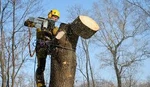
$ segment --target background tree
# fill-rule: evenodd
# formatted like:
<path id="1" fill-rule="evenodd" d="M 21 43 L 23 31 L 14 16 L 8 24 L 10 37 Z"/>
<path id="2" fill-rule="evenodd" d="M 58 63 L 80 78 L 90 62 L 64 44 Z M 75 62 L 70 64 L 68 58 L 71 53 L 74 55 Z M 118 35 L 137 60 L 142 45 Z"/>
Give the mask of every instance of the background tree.
<path id="1" fill-rule="evenodd" d="M 101 59 L 103 67 L 104 66 L 110 66 L 114 69 L 117 81 L 118 87 L 122 87 L 122 81 L 123 77 L 127 77 L 127 73 L 131 68 L 134 69 L 136 69 L 132 67 L 137 67 L 138 63 L 139 63 L 147 57 L 145 53 L 147 50 L 148 52 L 148 39 L 147 41 L 148 36 L 145 36 L 147 32 L 146 30 L 148 26 L 147 25 L 146 21 L 147 17 L 143 16 L 143 13 L 140 11 L 135 8 L 137 7 L 135 7 L 129 3 L 122 0 L 120 1 L 114 1 L 112 2 L 111 0 L 103 1 L 103 0 L 94 4 L 94 8 L 93 8 L 95 12 L 94 13 L 95 20 L 96 20 L 100 23 L 101 29 L 101 31 L 96 35 L 98 35 L 96 40 L 99 41 L 98 46 L 99 46 L 104 49 L 103 50 L 99 56 L 100 60 Z"/>
<path id="2" fill-rule="evenodd" d="M 126 1 L 135 6 L 139 9 L 142 10 L 145 15 L 150 16 L 149 8 L 150 8 L 149 4 L 150 2 L 149 0 L 142 0 L 144 1 L 136 0 L 126 0 Z"/>
<path id="3" fill-rule="evenodd" d="M 1 0 L 1 13 L 0 17 L 1 21 L 0 20 L 1 38 L 1 48 L 0 50 L 1 54 L 2 54 L 0 59 L 1 69 L 0 68 L 1 73 L 2 87 L 9 87 L 9 86 L 13 87 L 15 86 L 16 78 L 20 70 L 24 63 L 27 59 L 28 55 L 28 52 L 26 52 L 28 41 L 27 43 L 28 38 L 27 29 L 23 28 L 24 24 L 23 26 L 24 21 L 27 16 L 28 15 L 33 13 L 36 11 L 37 7 L 41 7 L 38 5 L 39 1 L 38 0 L 34 1 L 36 0 L 21 1 L 17 0 Z"/>
<path id="4" fill-rule="evenodd" d="M 98 81 L 95 81 L 95 86 L 98 87 L 115 87 L 115 84 L 114 86 L 113 82 L 102 79 Z M 78 86 L 75 87 L 87 87 L 88 85 L 88 83 L 84 83 Z M 90 84 L 90 87 L 93 87 L 92 84 Z M 89 82 L 91 83 L 93 82 Z"/>
<path id="5" fill-rule="evenodd" d="M 82 38 L 79 38 L 79 42 L 77 48 L 77 52 L 76 50 L 77 54 L 77 60 L 78 58 L 77 65 L 77 72 L 79 71 L 84 77 L 86 79 L 87 87 L 95 87 L 94 77 L 91 63 L 91 59 L 90 54 L 91 56 L 90 52 L 90 48 L 89 48 L 92 43 L 90 39 L 87 40 Z M 80 6 L 82 5 L 78 5 L 76 4 L 72 6 L 70 6 L 67 10 L 68 14 L 67 17 L 68 15 L 68 20 L 74 20 L 77 16 L 81 15 L 85 15 L 90 16 L 89 13 L 89 11 L 84 9 L 82 9 L 84 8 Z"/>
<path id="6" fill-rule="evenodd" d="M 137 9 L 143 13 L 143 16 L 144 14 L 146 18 L 147 16 L 147 20 L 145 20 L 147 27 L 146 29 L 145 27 L 145 31 L 149 32 L 150 30 L 150 26 L 148 17 L 150 17 L 150 5 L 149 7 L 150 1 L 148 0 L 144 0 L 142 1 L 138 0 L 134 0 L 130 1 L 132 0 L 128 0 L 126 1 L 134 6 L 138 8 Z M 149 58 L 150 56 L 150 51 L 148 50 L 149 51 L 145 51 L 145 53 Z M 148 34 L 147 33 L 147 35 L 148 35 Z M 148 40 L 149 40 L 149 39 L 148 38 Z M 149 47 L 150 47 L 150 46 L 149 45 Z"/>

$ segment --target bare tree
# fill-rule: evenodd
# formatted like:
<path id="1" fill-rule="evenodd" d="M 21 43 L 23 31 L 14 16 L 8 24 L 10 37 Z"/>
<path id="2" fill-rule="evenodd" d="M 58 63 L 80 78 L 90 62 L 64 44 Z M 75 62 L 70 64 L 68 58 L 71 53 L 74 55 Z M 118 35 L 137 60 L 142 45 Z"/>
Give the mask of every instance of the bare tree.
<path id="1" fill-rule="evenodd" d="M 137 68 L 135 66 L 130 68 L 126 71 L 126 74 L 125 72 L 126 76 L 125 74 L 122 81 L 122 84 L 123 82 L 122 87 L 136 87 L 136 86 L 138 83 L 139 82 L 135 79 L 136 75 L 137 74 L 133 74 L 137 72 L 136 69 L 133 68 Z"/>
<path id="2" fill-rule="evenodd" d="M 102 30 L 96 35 L 98 35 L 96 40 L 100 42 L 99 45 L 100 46 L 105 50 L 101 52 L 103 54 L 99 55 L 104 66 L 110 66 L 114 69 L 117 81 L 118 87 L 122 87 L 122 81 L 123 77 L 126 77 L 126 74 L 125 74 L 129 68 L 134 67 L 143 60 L 146 59 L 145 52 L 145 51 L 149 50 L 147 48 L 148 45 L 146 40 L 147 38 L 148 37 L 144 37 L 145 31 L 145 30 L 147 27 L 146 21 L 146 17 L 141 14 L 143 13 L 139 11 L 133 6 L 130 4 L 122 0 L 120 1 L 113 1 L 109 0 L 105 1 L 100 1 L 99 4 L 97 3 L 94 4 L 95 14 L 95 18 L 100 24 Z M 141 44 L 140 46 L 137 44 Z M 142 43 L 140 41 L 141 39 Z"/>
<path id="3" fill-rule="evenodd" d="M 149 7 L 150 1 L 148 0 L 141 0 L 143 1 L 137 0 L 125 0 L 128 2 L 133 5 L 137 7 L 141 10 L 144 11 L 142 12 L 148 16 L 150 16 L 150 10 L 149 12 L 150 5 Z"/>
<path id="4" fill-rule="evenodd" d="M 96 79 L 95 82 L 95 87 L 115 87 L 115 84 L 114 86 L 113 82 L 102 79 L 98 81 Z M 84 83 L 78 86 L 76 87 L 87 87 L 87 84 L 89 83 Z M 90 87 L 93 87 L 91 84 Z M 91 81 L 91 83 L 92 83 L 92 82 Z"/>
<path id="5" fill-rule="evenodd" d="M 27 32 L 28 30 L 23 28 L 24 25 L 23 25 L 25 17 L 33 12 L 35 12 L 37 8 L 34 8 L 34 6 L 37 7 L 35 6 L 39 7 L 38 5 L 39 1 L 37 0 L 24 1 L 14 0 L 2 0 L 1 3 L 1 16 L 0 20 L 1 38 L 1 47 L 0 52 L 1 50 L 1 56 L 0 61 L 1 67 L 2 87 L 9 87 L 9 86 L 13 87 L 15 86 L 15 82 L 17 75 L 19 72 L 24 63 L 28 56 L 28 53 L 26 52 L 27 46 L 27 38 L 28 40 Z"/>
<path id="6" fill-rule="evenodd" d="M 2 9 L 1 13 L 0 17 L 1 16 L 0 24 L 1 34 L 1 44 L 0 57 L 1 71 L 2 83 L 2 87 L 6 87 L 6 79 L 5 66 L 5 56 L 4 51 L 5 53 L 4 48 L 4 42 L 5 44 L 4 40 L 5 42 L 4 37 L 4 31 L 3 26 L 4 28 L 3 24 L 4 14 L 5 16 L 4 12 L 8 6 L 8 3 L 10 2 L 6 2 L 3 7 L 3 8 L 0 9 L 1 11 Z M 0 5 L 1 7 L 1 3 Z"/>
<path id="7" fill-rule="evenodd" d="M 86 59 L 86 70 L 87 76 L 86 74 L 87 78 L 88 86 L 86 87 L 90 87 L 90 80 L 88 76 L 89 76 L 89 73 L 87 72 L 90 72 L 91 79 L 92 83 L 92 87 L 95 87 L 95 85 L 93 73 L 91 62 L 90 57 L 89 47 L 91 43 L 91 42 L 92 41 L 88 40 L 81 39 L 82 46 L 85 54 L 86 56 L 85 55 Z"/>
<path id="8" fill-rule="evenodd" d="M 149 7 L 150 1 L 149 0 L 145 0 L 139 1 L 141 0 L 132 0 L 132 1 L 130 0 L 126 0 L 126 1 L 136 7 L 138 7 L 136 8 L 140 10 L 138 11 L 142 11 L 143 15 L 145 15 L 145 17 L 150 17 L 150 5 Z M 149 22 L 150 21 L 146 20 L 145 21 L 147 25 L 147 28 L 145 28 L 145 31 L 149 32 L 150 31 L 150 27 Z M 149 58 L 150 56 L 150 51 L 145 51 L 145 53 Z M 147 33 L 147 35 L 148 35 L 148 34 Z"/>

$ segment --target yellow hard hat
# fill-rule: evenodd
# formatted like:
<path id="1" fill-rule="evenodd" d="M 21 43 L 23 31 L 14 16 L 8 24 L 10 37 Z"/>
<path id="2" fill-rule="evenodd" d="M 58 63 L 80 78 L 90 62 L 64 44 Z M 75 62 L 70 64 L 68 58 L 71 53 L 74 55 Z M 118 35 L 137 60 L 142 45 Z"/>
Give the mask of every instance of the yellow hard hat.
<path id="1" fill-rule="evenodd" d="M 54 9 L 52 10 L 48 13 L 48 18 L 51 18 L 53 15 L 59 17 L 60 19 L 60 12 L 58 10 Z"/>

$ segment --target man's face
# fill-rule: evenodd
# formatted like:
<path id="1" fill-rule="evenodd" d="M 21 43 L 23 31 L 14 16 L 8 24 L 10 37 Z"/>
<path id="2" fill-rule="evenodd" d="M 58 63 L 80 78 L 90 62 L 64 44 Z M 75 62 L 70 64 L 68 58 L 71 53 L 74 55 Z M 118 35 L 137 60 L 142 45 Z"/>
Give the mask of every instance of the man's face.
<path id="1" fill-rule="evenodd" d="M 53 15 L 51 18 L 52 20 L 56 21 L 60 18 L 57 16 Z"/>

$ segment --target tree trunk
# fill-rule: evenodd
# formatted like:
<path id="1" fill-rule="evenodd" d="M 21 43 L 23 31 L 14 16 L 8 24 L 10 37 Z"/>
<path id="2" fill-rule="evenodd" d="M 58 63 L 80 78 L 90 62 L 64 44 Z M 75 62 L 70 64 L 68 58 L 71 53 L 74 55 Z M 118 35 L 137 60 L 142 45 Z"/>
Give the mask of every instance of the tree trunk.
<path id="1" fill-rule="evenodd" d="M 58 41 L 59 45 L 56 50 L 52 53 L 51 62 L 51 75 L 50 86 L 48 87 L 73 87 L 75 75 L 76 67 L 76 55 L 75 55 L 77 40 L 78 40 L 78 36 L 72 33 L 71 29 L 69 29 L 69 25 L 63 24 L 61 24 L 60 29 L 60 31 L 63 31 L 68 33 L 66 34 L 59 40 Z"/>
<path id="2" fill-rule="evenodd" d="M 112 51 L 114 63 L 114 67 L 117 79 L 117 82 L 118 86 L 116 87 L 122 87 L 121 76 L 121 74 L 118 68 L 117 63 L 118 61 L 116 57 L 117 52 L 115 51 L 116 52 Z M 113 54 L 113 52 L 114 52 L 114 53 Z"/>
<path id="3" fill-rule="evenodd" d="M 95 21 L 88 17 L 84 16 L 80 16 L 72 22 L 74 23 L 68 24 L 64 24 L 63 22 L 60 26 L 59 32 L 63 31 L 64 32 L 65 32 L 63 36 L 60 38 L 58 35 L 59 39 L 55 40 L 57 41 L 57 47 L 53 52 L 51 56 L 51 74 L 49 87 L 73 87 L 74 83 L 76 67 L 76 56 L 75 51 L 76 53 L 76 47 L 78 39 L 79 35 L 80 36 L 86 39 L 91 37 L 99 28 Z M 88 23 L 86 22 L 87 20 L 88 22 Z M 57 39 L 57 36 L 56 37 Z"/>
<path id="4" fill-rule="evenodd" d="M 117 82 L 118 86 L 116 87 L 122 87 L 121 76 L 117 67 L 116 65 L 115 70 L 117 78 Z"/>
<path id="5" fill-rule="evenodd" d="M 1 73 L 2 77 L 1 75 L 2 80 L 1 83 L 2 81 L 1 87 L 6 87 L 6 80 L 5 67 L 5 56 L 4 52 L 5 54 L 4 47 L 5 40 L 4 36 L 3 23 L 2 24 L 4 14 L 2 14 L 0 20 L 0 30 L 1 32 L 0 37 L 1 35 L 0 40 L 1 41 L 0 48 L 1 46 L 0 53 L 0 65 Z M 1 3 L 1 0 L 0 2 Z M 2 4 L 0 4 L 0 5 L 1 5 Z M 1 9 L 0 8 L 0 10 L 1 10 Z"/>
<path id="6" fill-rule="evenodd" d="M 15 45 L 15 10 L 16 12 L 15 8 L 16 6 L 15 7 L 16 3 L 16 2 L 17 1 L 13 0 L 13 15 L 12 13 L 13 17 L 13 25 L 12 38 L 11 37 L 12 41 L 12 72 L 11 79 L 12 83 L 11 87 L 14 87 L 15 81 L 15 67 L 16 69 L 15 60 L 15 47 L 14 49 Z"/>

